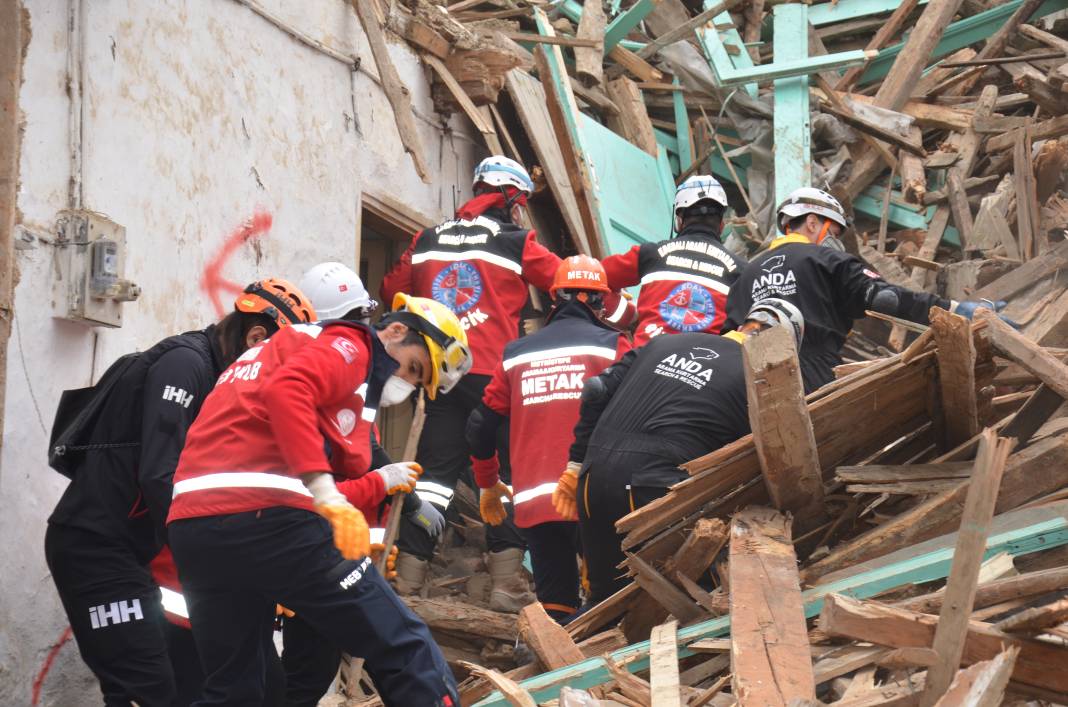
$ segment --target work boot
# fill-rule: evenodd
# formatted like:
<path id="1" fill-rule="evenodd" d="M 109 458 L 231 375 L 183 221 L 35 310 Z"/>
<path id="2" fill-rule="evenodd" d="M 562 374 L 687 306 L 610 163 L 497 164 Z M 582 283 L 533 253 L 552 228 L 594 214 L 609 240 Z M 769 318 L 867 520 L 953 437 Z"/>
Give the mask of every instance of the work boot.
<path id="1" fill-rule="evenodd" d="M 489 553 L 487 565 L 491 579 L 491 587 L 489 603 L 490 608 L 497 611 L 516 613 L 526 606 L 536 601 L 536 597 L 531 593 L 529 585 L 524 575 L 523 565 L 524 551 L 518 548 L 510 548 L 502 551 Z"/>
<path id="2" fill-rule="evenodd" d="M 396 569 L 397 575 L 393 582 L 398 595 L 411 595 L 418 594 L 422 588 L 426 578 L 429 566 L 429 562 L 406 552 L 399 552 L 396 561 Z"/>

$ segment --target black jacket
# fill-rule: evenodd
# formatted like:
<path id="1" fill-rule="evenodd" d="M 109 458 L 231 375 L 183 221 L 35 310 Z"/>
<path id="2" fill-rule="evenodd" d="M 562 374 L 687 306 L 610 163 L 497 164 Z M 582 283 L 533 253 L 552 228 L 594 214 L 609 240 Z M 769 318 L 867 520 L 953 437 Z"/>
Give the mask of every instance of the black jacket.
<path id="1" fill-rule="evenodd" d="M 741 346 L 733 340 L 703 332 L 657 337 L 639 349 L 633 350 L 600 375 L 587 382 L 569 459 L 583 464 L 582 475 L 594 468 L 618 475 L 619 482 L 641 487 L 668 487 L 686 477 L 678 465 L 715 450 L 750 432 Z"/>
<path id="2" fill-rule="evenodd" d="M 806 392 L 810 392 L 834 379 L 833 368 L 842 362 L 841 350 L 855 320 L 863 317 L 868 309 L 924 324 L 929 322 L 928 312 L 933 305 L 949 309 L 950 301 L 931 294 L 913 291 L 888 283 L 874 270 L 855 255 L 805 242 L 795 242 L 788 236 L 773 243 L 771 248 L 752 260 L 732 287 L 727 301 L 728 319 L 725 330 L 734 329 L 742 323 L 754 302 L 767 298 L 781 298 L 796 305 L 805 319 L 805 331 L 799 353 L 800 365 Z"/>
<path id="3" fill-rule="evenodd" d="M 53 524 L 77 528 L 129 543 L 139 559 L 147 564 L 164 543 L 164 527 L 172 495 L 172 479 L 188 430 L 224 367 L 214 324 L 204 329 L 166 338 L 148 350 L 117 381 L 89 438 L 93 442 L 139 442 L 139 445 L 85 452 L 68 486 L 48 521 Z"/>

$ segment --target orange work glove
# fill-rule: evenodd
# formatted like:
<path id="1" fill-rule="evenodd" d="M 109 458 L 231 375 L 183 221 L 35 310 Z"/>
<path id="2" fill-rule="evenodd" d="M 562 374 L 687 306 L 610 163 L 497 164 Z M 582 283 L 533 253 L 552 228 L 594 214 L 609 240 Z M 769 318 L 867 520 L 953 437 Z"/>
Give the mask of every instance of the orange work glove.
<path id="1" fill-rule="evenodd" d="M 397 574 L 396 569 L 396 560 L 398 552 L 398 547 L 393 544 L 386 559 L 384 577 L 388 580 L 392 580 L 396 578 Z M 372 560 L 377 565 L 382 553 L 386 547 L 381 543 L 372 543 L 370 547 Z"/>
<path id="2" fill-rule="evenodd" d="M 574 462 L 568 462 L 566 469 L 559 479 L 552 496 L 553 507 L 561 517 L 567 520 L 578 520 L 576 494 L 577 490 L 578 476 L 581 466 Z"/>
<path id="3" fill-rule="evenodd" d="M 494 486 L 481 489 L 479 505 L 482 519 L 491 526 L 499 526 L 505 519 L 507 514 L 503 506 L 502 497 L 512 498 L 512 492 L 504 483 L 498 480 Z"/>
<path id="4" fill-rule="evenodd" d="M 316 504 L 315 510 L 330 523 L 333 530 L 334 540 L 336 546 L 344 558 L 352 560 L 367 556 L 370 552 L 370 535 L 368 525 L 361 511 L 347 502 L 340 503 Z"/>
<path id="5" fill-rule="evenodd" d="M 282 617 L 291 618 L 295 616 L 295 612 L 287 608 L 280 604 L 276 604 L 276 617 Z"/>
<path id="6" fill-rule="evenodd" d="M 372 471 L 382 478 L 387 495 L 392 495 L 398 492 L 408 493 L 414 491 L 416 483 L 423 470 L 417 462 L 395 462 Z"/>

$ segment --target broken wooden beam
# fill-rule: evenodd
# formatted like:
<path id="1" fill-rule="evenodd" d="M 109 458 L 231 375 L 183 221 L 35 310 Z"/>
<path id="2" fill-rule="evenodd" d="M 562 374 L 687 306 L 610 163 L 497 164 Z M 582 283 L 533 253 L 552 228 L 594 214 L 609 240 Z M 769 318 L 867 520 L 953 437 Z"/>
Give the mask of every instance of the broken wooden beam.
<path id="1" fill-rule="evenodd" d="M 921 706 L 928 707 L 934 704 L 947 690 L 960 665 L 978 580 L 978 575 L 1006 461 L 1012 448 L 1012 441 L 1000 438 L 989 427 L 981 434 L 974 472 L 970 481 L 955 548 L 951 570 L 932 646 L 939 656 L 939 661 L 929 669 Z"/>
<path id="2" fill-rule="evenodd" d="M 609 97 L 619 109 L 618 115 L 608 117 L 607 123 L 609 128 L 643 151 L 655 157 L 659 149 L 652 124 L 636 82 L 626 77 L 619 77 L 608 82 L 605 88 Z"/>
<path id="3" fill-rule="evenodd" d="M 732 692 L 741 705 L 787 706 L 794 699 L 811 700 L 815 698 L 815 687 L 804 610 L 788 518 L 770 509 L 755 507 L 736 513 L 732 520 L 730 550 L 730 596 Z"/>
<path id="4" fill-rule="evenodd" d="M 653 628 L 650 638 L 650 675 L 651 707 L 681 707 L 680 692 L 679 665 L 677 651 L 677 622 L 671 621 Z"/>
<path id="5" fill-rule="evenodd" d="M 598 2 L 593 2 L 584 4 L 582 13 L 577 30 L 578 39 L 592 40 L 596 43 L 591 47 L 575 47 L 575 62 L 576 76 L 584 83 L 589 86 L 600 85 L 603 78 L 604 48 L 604 34 L 606 23 L 606 18 L 602 4 Z"/>
<path id="6" fill-rule="evenodd" d="M 544 670 L 555 670 L 584 660 L 585 656 L 565 629 L 548 615 L 539 601 L 525 607 L 519 612 L 517 624 L 519 637 L 534 653 Z"/>
<path id="7" fill-rule="evenodd" d="M 939 364 L 939 383 L 942 397 L 943 421 L 946 437 L 946 447 L 951 448 L 968 440 L 979 432 L 978 406 L 978 394 L 975 375 L 976 353 L 970 322 L 963 317 L 935 307 L 930 310 L 930 320 L 937 345 L 936 352 Z"/>
<path id="8" fill-rule="evenodd" d="M 998 707 L 1001 703 L 1020 650 L 1014 646 L 1003 651 L 991 660 L 979 662 L 957 673 L 947 691 L 937 703 L 935 707 Z"/>
<path id="9" fill-rule="evenodd" d="M 802 523 L 809 524 L 823 516 L 823 488 L 820 460 L 809 412 L 806 406 L 793 332 L 781 327 L 773 327 L 747 339 L 743 345 L 749 418 L 757 453 L 770 499 L 777 509 L 792 512 Z"/>
<path id="10" fill-rule="evenodd" d="M 991 310 L 977 310 L 976 318 L 987 323 L 986 334 L 994 348 L 1003 355 L 1033 374 L 1063 398 L 1068 400 L 1068 367 L 1045 349 L 1032 342 L 1003 321 Z"/>

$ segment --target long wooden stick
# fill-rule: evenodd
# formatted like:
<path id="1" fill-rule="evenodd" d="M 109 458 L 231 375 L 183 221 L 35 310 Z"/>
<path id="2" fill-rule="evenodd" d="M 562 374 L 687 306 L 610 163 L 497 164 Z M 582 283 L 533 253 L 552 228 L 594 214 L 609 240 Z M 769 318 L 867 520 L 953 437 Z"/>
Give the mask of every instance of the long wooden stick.
<path id="1" fill-rule="evenodd" d="M 393 499 L 387 520 L 383 542 L 384 548 L 377 564 L 379 571 L 384 573 L 386 561 L 399 533 L 399 527 L 404 499 L 404 493 L 396 493 Z M 402 460 L 407 461 L 413 460 L 416 455 L 419 441 L 425 421 L 425 396 L 420 392 L 409 433 L 403 453 Z"/>

